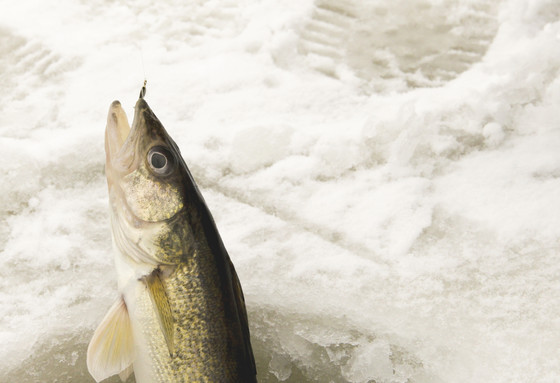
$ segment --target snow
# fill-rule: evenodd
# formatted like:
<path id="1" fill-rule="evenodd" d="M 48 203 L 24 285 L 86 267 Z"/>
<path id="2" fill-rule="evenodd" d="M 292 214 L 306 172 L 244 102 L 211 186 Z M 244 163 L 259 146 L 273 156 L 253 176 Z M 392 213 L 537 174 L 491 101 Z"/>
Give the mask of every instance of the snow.
<path id="1" fill-rule="evenodd" d="M 115 98 L 120 100 L 130 117 L 145 75 L 148 81 L 146 100 L 176 140 L 207 201 L 238 272 L 245 293 L 260 382 L 555 382 L 560 380 L 560 155 L 560 5 L 557 0 L 438 0 L 172 1 L 20 1 L 2 7 L 0 18 L 0 147 L 3 157 L 0 190 L 0 381 L 37 382 L 92 382 L 84 363 L 88 340 L 116 296 L 116 278 L 112 259 L 104 165 L 103 135 L 108 107 Z"/>

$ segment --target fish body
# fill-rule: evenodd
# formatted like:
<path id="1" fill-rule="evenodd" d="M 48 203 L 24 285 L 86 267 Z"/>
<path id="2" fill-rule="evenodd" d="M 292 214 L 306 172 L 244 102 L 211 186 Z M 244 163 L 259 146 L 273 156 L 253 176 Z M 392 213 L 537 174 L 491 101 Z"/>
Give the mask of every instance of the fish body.
<path id="1" fill-rule="evenodd" d="M 112 102 L 109 112 L 105 139 L 107 176 L 115 257 L 120 296 L 94 334 L 88 350 L 88 369 L 98 382 L 116 373 L 125 379 L 133 369 L 137 383 L 214 382 L 256 382 L 256 371 L 250 340 L 246 310 L 240 283 L 209 210 L 178 148 L 140 93 L 131 130 L 119 101 Z"/>

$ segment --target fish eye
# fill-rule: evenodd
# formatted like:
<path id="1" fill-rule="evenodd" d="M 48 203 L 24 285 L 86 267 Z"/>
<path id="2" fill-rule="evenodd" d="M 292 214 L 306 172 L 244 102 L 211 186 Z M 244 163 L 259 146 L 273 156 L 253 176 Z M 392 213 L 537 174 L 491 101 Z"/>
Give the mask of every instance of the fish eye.
<path id="1" fill-rule="evenodd" d="M 151 158 L 151 164 L 154 169 L 159 169 L 164 168 L 167 163 L 167 159 L 163 154 L 158 152 L 153 152 Z"/>
<path id="2" fill-rule="evenodd" d="M 159 175 L 167 175 L 171 173 L 174 167 L 174 158 L 172 154 L 169 150 L 161 146 L 157 146 L 150 149 L 147 157 L 148 163 L 153 172 Z"/>

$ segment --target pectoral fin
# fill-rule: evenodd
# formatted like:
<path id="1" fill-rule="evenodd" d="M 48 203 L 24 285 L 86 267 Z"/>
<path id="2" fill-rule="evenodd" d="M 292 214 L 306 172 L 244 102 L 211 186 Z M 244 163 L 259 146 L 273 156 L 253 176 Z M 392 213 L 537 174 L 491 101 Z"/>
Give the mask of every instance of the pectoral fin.
<path id="1" fill-rule="evenodd" d="M 118 374 L 129 368 L 134 360 L 134 350 L 131 326 L 127 308 L 122 296 L 112 306 L 94 333 L 87 350 L 87 364 L 89 372 L 97 382 L 99 382 L 113 375 Z"/>
<path id="2" fill-rule="evenodd" d="M 153 273 L 143 278 L 148 288 L 153 303 L 155 307 L 163 334 L 168 347 L 170 356 L 172 356 L 174 352 L 174 338 L 173 340 L 174 324 L 171 308 L 165 289 L 161 280 L 161 271 L 157 268 Z"/>

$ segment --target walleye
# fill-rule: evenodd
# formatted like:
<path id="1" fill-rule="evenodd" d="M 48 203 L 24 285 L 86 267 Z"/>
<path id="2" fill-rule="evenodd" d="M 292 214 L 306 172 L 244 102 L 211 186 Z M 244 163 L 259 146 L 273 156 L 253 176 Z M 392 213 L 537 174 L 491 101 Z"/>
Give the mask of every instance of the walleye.
<path id="1" fill-rule="evenodd" d="M 93 335 L 87 354 L 88 369 L 97 382 L 119 373 L 123 381 L 134 371 L 137 383 L 215 382 L 246 383 L 257 382 L 244 299 L 240 283 L 209 210 L 178 148 L 144 99 L 145 86 L 136 104 L 132 129 L 119 102 L 115 100 L 110 106 L 105 134 L 106 168 L 115 258 L 120 296 L 110 309 Z"/>

